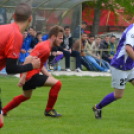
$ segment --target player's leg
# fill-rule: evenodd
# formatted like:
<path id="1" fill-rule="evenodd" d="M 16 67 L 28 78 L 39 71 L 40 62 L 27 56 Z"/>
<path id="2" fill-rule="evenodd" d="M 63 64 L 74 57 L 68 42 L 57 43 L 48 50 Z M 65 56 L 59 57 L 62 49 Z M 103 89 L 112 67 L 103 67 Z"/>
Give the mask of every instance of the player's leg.
<path id="1" fill-rule="evenodd" d="M 114 68 L 111 69 L 112 75 L 112 88 L 113 86 L 115 90 L 113 90 L 115 91 L 105 96 L 100 103 L 99 103 L 93 107 L 93 112 L 94 110 L 95 116 L 98 120 L 99 119 L 101 118 L 101 109 L 114 101 L 118 99 L 122 98 L 124 91 L 127 78 L 127 73 L 124 71 L 118 70 Z"/>
<path id="2" fill-rule="evenodd" d="M 3 109 L 3 115 L 5 115 L 6 117 L 7 113 L 8 112 L 13 109 L 20 105 L 22 102 L 29 100 L 32 94 L 32 90 L 33 92 L 32 88 L 31 90 L 23 90 L 23 93 L 21 95 L 17 96 L 14 97 L 13 100 L 8 103 Z"/>
<path id="3" fill-rule="evenodd" d="M 60 114 L 58 114 L 53 108 L 57 100 L 59 91 L 60 91 L 62 85 L 61 82 L 53 77 L 48 77 L 44 85 L 45 86 L 50 86 L 51 88 L 49 94 L 47 105 L 45 111 L 45 116 L 47 116 L 58 117 L 62 115 Z"/>
<path id="4" fill-rule="evenodd" d="M 4 119 L 2 113 L 2 109 L 1 98 L 0 100 L 0 128 L 2 128 L 4 124 Z"/>

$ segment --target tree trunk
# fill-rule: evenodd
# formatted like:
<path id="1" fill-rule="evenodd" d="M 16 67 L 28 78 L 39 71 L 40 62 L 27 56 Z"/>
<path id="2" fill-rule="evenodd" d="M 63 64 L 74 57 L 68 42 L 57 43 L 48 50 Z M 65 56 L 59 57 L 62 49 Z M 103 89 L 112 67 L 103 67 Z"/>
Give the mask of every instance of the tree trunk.
<path id="1" fill-rule="evenodd" d="M 91 33 L 94 35 L 98 34 L 99 30 L 99 25 L 101 12 L 101 8 L 97 7 L 95 7 L 95 11 L 94 16 L 93 24 L 92 28 Z"/>

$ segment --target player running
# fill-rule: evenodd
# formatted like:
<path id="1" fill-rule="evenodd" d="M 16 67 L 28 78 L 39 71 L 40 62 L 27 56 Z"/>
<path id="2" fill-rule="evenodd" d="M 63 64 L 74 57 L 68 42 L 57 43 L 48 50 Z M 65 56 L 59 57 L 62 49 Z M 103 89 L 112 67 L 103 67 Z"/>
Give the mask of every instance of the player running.
<path id="1" fill-rule="evenodd" d="M 36 58 L 31 59 L 31 62 L 29 59 L 29 63 L 27 62 L 29 64 L 23 63 L 26 65 L 17 65 L 17 61 L 19 57 L 19 52 L 20 54 L 21 47 L 23 43 L 23 37 L 21 33 L 23 33 L 28 26 L 30 25 L 32 18 L 32 11 L 31 7 L 24 3 L 21 4 L 17 6 L 13 15 L 14 23 L 5 25 L 1 25 L 0 28 L 0 71 L 4 68 L 6 67 L 6 70 L 8 74 L 12 74 L 24 72 L 31 71 L 31 70 L 39 68 L 40 64 L 40 60 Z M 0 124 L 1 128 L 3 125 L 2 112 L 0 109 Z M 0 102 L 0 108 L 2 107 Z"/>
<path id="2" fill-rule="evenodd" d="M 126 83 L 127 82 L 131 82 L 134 86 L 134 24 L 131 24 L 123 33 L 118 45 L 116 54 L 114 56 L 112 61 L 111 62 L 112 83 L 112 87 L 114 88 L 114 92 L 111 93 L 104 97 L 102 101 L 93 107 L 93 112 L 94 110 L 95 116 L 98 119 L 102 118 L 101 117 L 101 109 L 107 105 L 121 98 L 122 98 L 124 91 Z"/>
<path id="3" fill-rule="evenodd" d="M 47 41 L 39 43 L 36 46 L 30 54 L 29 58 L 30 57 L 36 56 L 41 59 L 41 65 L 39 69 L 37 69 L 30 71 L 26 73 L 23 73 L 20 79 L 18 86 L 23 86 L 23 92 L 21 95 L 14 97 L 12 101 L 7 104 L 3 109 L 3 114 L 5 114 L 5 115 L 12 109 L 16 107 L 21 103 L 29 99 L 30 99 L 31 95 L 32 95 L 33 89 L 36 89 L 36 87 L 49 86 L 51 87 L 47 104 L 45 111 L 45 116 L 58 117 L 62 115 L 60 114 L 58 114 L 53 108 L 56 102 L 58 95 L 59 92 L 61 88 L 61 82 L 53 77 L 45 68 L 44 65 L 47 60 L 48 59 L 50 54 L 51 48 L 55 46 L 59 46 L 63 41 L 63 30 L 61 27 L 57 26 L 53 26 L 50 30 L 49 34 L 49 38 Z M 41 71 L 43 75 L 39 74 Z M 26 79 L 26 83 L 25 81 Z"/>

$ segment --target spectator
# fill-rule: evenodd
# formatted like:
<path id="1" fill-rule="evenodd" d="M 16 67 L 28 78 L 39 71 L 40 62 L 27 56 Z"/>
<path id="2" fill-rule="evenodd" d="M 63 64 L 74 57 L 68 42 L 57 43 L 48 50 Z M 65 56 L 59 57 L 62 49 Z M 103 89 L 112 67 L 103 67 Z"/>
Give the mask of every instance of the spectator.
<path id="1" fill-rule="evenodd" d="M 110 63 L 112 59 L 111 55 L 110 57 L 108 50 L 107 52 L 108 47 L 109 37 L 107 34 L 104 39 L 100 44 L 100 49 L 106 50 L 107 51 L 102 51 L 102 59 L 106 60 L 109 64 Z"/>
<path id="2" fill-rule="evenodd" d="M 42 33 L 41 32 L 37 32 L 36 39 L 37 37 L 37 41 L 38 43 L 43 41 L 42 37 Z"/>
<path id="3" fill-rule="evenodd" d="M 86 29 L 87 25 L 88 24 L 84 21 L 83 20 L 81 26 L 79 26 L 75 29 L 74 36 L 72 37 L 76 38 L 80 38 L 80 29 L 81 31 L 81 36 L 83 34 L 85 29 Z"/>
<path id="4" fill-rule="evenodd" d="M 28 37 L 31 38 L 31 48 L 33 49 L 36 44 L 37 44 L 36 33 L 36 32 L 32 26 L 30 26 L 28 30 Z"/>
<path id="5" fill-rule="evenodd" d="M 100 63 L 100 59 L 101 59 L 101 66 L 104 68 L 109 70 L 109 66 L 110 66 L 108 62 L 102 59 L 101 58 L 100 55 L 100 51 L 99 50 L 101 41 L 101 37 L 99 36 L 98 35 L 93 43 L 93 50 L 96 50 L 94 51 L 93 52 L 93 53 L 95 57 L 95 59 L 98 63 L 99 65 Z"/>
<path id="6" fill-rule="evenodd" d="M 49 34 L 48 33 L 46 34 L 42 37 L 43 41 L 47 40 L 49 38 Z"/>
<path id="7" fill-rule="evenodd" d="M 27 35 L 28 35 L 27 31 L 24 31 L 23 36 L 24 40 L 23 43 L 19 56 L 19 62 L 20 64 L 24 63 L 25 59 L 29 54 L 29 52 L 28 52 L 31 48 L 30 49 L 31 42 L 31 38 L 28 37 Z"/>
<path id="8" fill-rule="evenodd" d="M 87 60 L 94 65 L 94 67 L 100 71 L 105 72 L 109 71 L 108 70 L 100 66 L 97 62 L 94 57 L 96 57 L 93 53 L 93 46 L 94 36 L 90 34 L 89 37 L 88 41 L 86 41 L 84 49 L 85 50 L 84 53 Z"/>
<path id="9" fill-rule="evenodd" d="M 109 51 L 110 56 L 114 56 L 115 52 L 113 50 L 116 49 L 116 45 L 115 44 L 116 40 L 116 36 L 112 35 L 108 44 L 108 49 L 110 49 L 113 51 Z"/>
<path id="10" fill-rule="evenodd" d="M 86 67 L 89 71 L 95 71 L 95 69 L 92 64 L 88 62 L 88 61 L 85 57 L 84 50 L 83 52 L 85 44 L 87 40 L 87 34 L 85 33 L 83 33 L 81 37 L 81 41 L 80 40 L 76 40 L 73 46 L 73 50 L 78 51 L 82 50 L 81 51 L 81 64 Z M 81 44 L 79 43 L 81 42 Z"/>
<path id="11" fill-rule="evenodd" d="M 62 51 L 65 58 L 65 65 L 66 69 L 64 70 L 68 71 L 72 71 L 70 69 L 70 56 L 73 57 L 77 58 L 76 59 L 76 70 L 74 71 L 80 72 L 81 71 L 80 67 L 81 69 L 81 60 L 80 53 L 77 51 L 72 50 L 73 40 L 71 34 L 70 27 L 69 26 L 65 26 L 64 28 L 64 32 L 63 43 L 61 45 L 62 50 L 60 51 Z"/>

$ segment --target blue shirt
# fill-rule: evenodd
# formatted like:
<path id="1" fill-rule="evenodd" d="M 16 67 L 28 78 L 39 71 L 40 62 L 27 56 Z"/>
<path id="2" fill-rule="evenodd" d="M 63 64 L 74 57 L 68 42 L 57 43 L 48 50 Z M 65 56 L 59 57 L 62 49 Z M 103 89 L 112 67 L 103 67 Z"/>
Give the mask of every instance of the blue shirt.
<path id="1" fill-rule="evenodd" d="M 23 44 L 21 49 L 25 49 L 26 53 L 24 54 L 21 52 L 20 51 L 19 58 L 19 62 L 24 62 L 26 57 L 30 54 L 27 52 L 30 48 L 31 50 L 31 38 L 29 38 L 28 36 L 24 39 Z"/>

